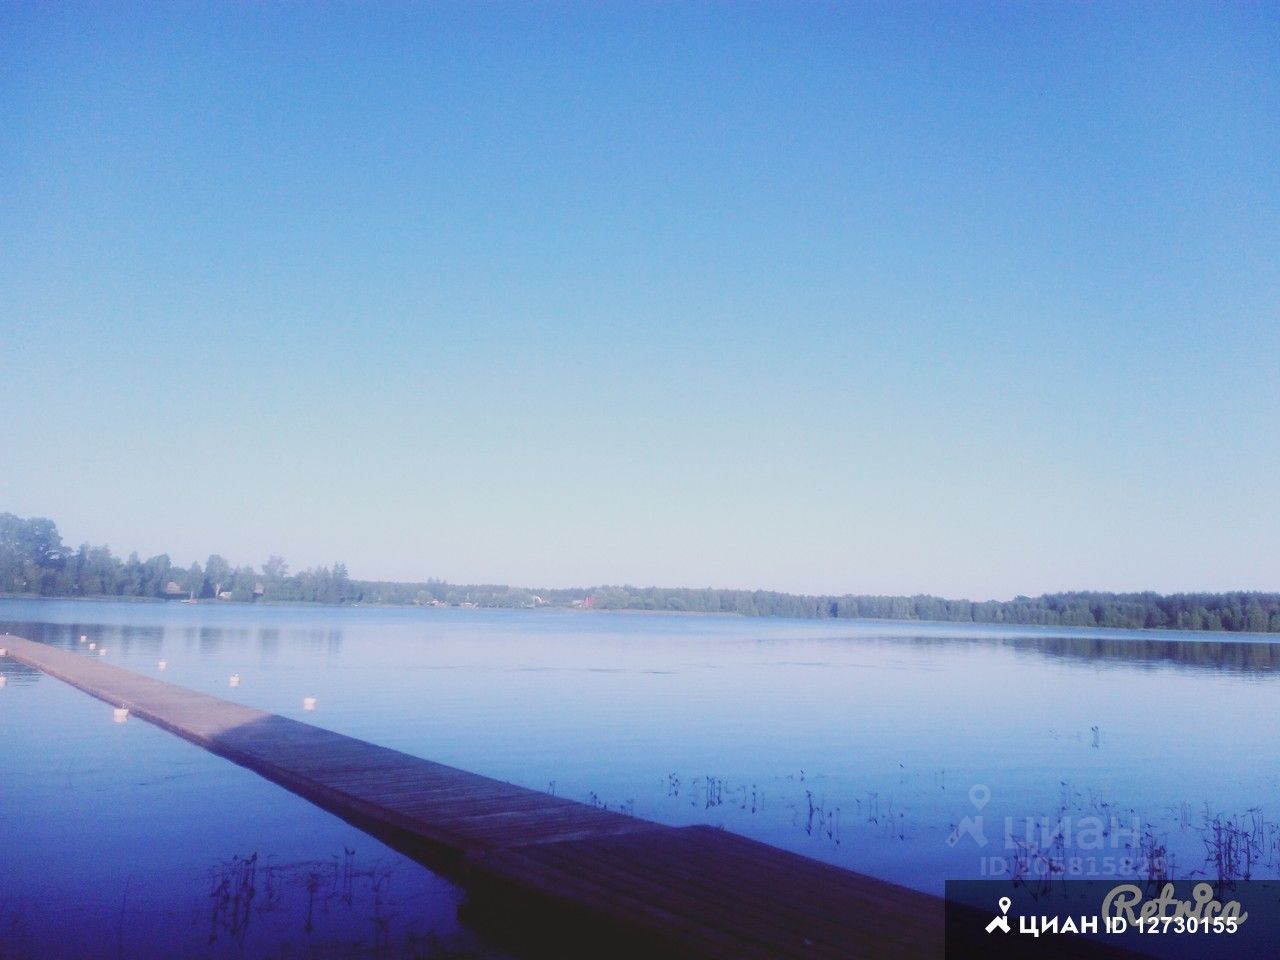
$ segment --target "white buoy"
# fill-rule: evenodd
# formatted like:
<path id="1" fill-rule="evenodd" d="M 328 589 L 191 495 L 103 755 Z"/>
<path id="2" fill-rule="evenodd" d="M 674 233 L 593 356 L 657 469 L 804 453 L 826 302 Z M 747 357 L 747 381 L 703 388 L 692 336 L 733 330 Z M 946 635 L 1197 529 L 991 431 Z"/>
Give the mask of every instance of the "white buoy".
<path id="1" fill-rule="evenodd" d="M 233 674 L 229 679 L 229 687 L 238 687 L 240 683 L 240 678 L 239 674 Z"/>
<path id="2" fill-rule="evenodd" d="M 158 661 L 158 670 L 163 671 L 167 669 L 167 661 L 163 659 Z"/>
<path id="3" fill-rule="evenodd" d="M 7 682 L 7 676 L 0 674 L 0 687 L 4 687 Z"/>
<path id="4" fill-rule="evenodd" d="M 92 651 L 96 649 L 96 642 L 94 643 L 90 643 L 88 648 Z"/>
<path id="5" fill-rule="evenodd" d="M 104 647 L 97 650 L 99 656 L 105 656 L 108 650 Z"/>
<path id="6" fill-rule="evenodd" d="M 7 654 L 7 648 L 4 648 L 0 647 L 0 656 L 6 656 Z"/>
<path id="7" fill-rule="evenodd" d="M 128 708 L 115 708 L 113 712 L 113 718 L 115 723 L 123 723 L 127 720 L 129 712 Z"/>
<path id="8" fill-rule="evenodd" d="M 314 711 L 316 707 L 316 697 L 305 697 L 303 701 L 303 708 L 307 711 Z"/>
<path id="9" fill-rule="evenodd" d="M 81 635 L 79 639 L 80 644 L 81 643 L 86 643 L 88 639 L 86 635 Z"/>

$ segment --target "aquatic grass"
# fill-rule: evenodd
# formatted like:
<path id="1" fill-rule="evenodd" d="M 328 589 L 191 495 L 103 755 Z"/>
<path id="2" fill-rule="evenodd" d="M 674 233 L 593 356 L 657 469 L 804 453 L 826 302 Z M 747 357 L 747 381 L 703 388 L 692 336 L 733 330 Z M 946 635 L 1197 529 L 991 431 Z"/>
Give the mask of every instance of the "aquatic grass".
<path id="1" fill-rule="evenodd" d="M 1210 868 L 1219 886 L 1230 889 L 1238 882 L 1253 880 L 1255 868 L 1261 865 L 1271 865 L 1276 847 L 1270 836 L 1275 827 L 1264 818 L 1261 808 L 1252 808 L 1244 814 L 1230 816 L 1210 815 L 1207 806 L 1201 832 L 1206 851 L 1206 874 Z"/>

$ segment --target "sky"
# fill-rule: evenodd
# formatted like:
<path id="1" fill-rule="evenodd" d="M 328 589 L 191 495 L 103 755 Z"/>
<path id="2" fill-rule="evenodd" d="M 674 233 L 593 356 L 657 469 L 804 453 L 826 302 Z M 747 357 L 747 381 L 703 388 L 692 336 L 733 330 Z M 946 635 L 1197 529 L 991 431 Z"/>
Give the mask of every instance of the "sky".
<path id="1" fill-rule="evenodd" d="M 58 4 L 0 5 L 0 511 L 55 519 L 65 539 L 190 562 L 216 552 L 241 565 L 282 553 L 294 569 L 342 560 L 355 577 L 562 586 L 616 583 L 998 598 L 1065 590 L 1280 590 L 1280 4 L 1266 3 Z"/>

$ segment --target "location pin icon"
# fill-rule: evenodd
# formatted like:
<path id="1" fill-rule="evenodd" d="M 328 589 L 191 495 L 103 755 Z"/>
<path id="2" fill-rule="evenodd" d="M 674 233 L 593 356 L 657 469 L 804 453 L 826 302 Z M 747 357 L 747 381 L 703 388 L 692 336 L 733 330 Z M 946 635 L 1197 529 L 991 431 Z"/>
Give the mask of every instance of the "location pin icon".
<path id="1" fill-rule="evenodd" d="M 976 784 L 970 788 L 969 795 L 969 799 L 976 809 L 980 811 L 988 804 L 991 796 L 991 790 L 984 784 Z"/>
<path id="2" fill-rule="evenodd" d="M 1002 914 L 1007 914 L 1012 904 L 1011 898 L 1007 897 L 1002 897 L 997 901 Z"/>

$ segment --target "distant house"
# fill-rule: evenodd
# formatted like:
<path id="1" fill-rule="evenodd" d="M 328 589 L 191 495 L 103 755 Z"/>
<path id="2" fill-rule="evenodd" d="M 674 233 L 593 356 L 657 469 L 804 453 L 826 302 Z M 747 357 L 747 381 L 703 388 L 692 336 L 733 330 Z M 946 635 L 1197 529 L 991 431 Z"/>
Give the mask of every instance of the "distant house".
<path id="1" fill-rule="evenodd" d="M 187 596 L 187 591 L 183 589 L 181 585 L 175 581 L 170 580 L 166 583 L 163 589 L 162 593 L 165 599 L 185 599 Z"/>
<path id="2" fill-rule="evenodd" d="M 217 594 L 217 599 L 222 600 L 232 600 L 232 592 L 224 590 Z"/>

